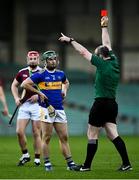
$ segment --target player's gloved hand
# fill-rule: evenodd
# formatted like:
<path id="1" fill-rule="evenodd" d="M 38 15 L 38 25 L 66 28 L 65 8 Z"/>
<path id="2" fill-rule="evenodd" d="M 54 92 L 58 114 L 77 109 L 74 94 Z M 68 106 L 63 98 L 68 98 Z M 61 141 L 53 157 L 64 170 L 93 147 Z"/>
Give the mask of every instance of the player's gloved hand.
<path id="1" fill-rule="evenodd" d="M 50 105 L 47 107 L 48 111 L 50 117 L 54 117 L 56 114 L 54 107 L 51 105 Z"/>
<path id="2" fill-rule="evenodd" d="M 107 16 L 103 16 L 101 19 L 101 25 L 102 29 L 103 27 L 107 27 L 108 25 L 108 17 Z"/>
<path id="3" fill-rule="evenodd" d="M 56 114 L 56 112 L 53 106 L 48 103 L 48 99 L 44 99 L 45 105 L 46 103 L 46 109 L 47 107 L 48 111 L 50 117 L 54 117 Z"/>

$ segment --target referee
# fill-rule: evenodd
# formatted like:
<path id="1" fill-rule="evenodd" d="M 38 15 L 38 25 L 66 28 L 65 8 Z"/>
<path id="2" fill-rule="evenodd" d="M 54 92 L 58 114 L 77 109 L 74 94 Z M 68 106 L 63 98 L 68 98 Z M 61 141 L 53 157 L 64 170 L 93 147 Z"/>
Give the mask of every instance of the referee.
<path id="1" fill-rule="evenodd" d="M 93 105 L 90 111 L 88 125 L 88 130 L 87 132 L 88 140 L 86 158 L 83 164 L 75 168 L 76 171 L 91 171 L 91 164 L 97 150 L 98 144 L 98 140 L 99 132 L 102 127 L 105 128 L 106 133 L 108 138 L 109 138 L 116 148 L 122 160 L 122 163 L 118 170 L 121 171 L 133 170 L 129 160 L 125 144 L 117 132 L 117 128 L 116 119 L 118 112 L 118 105 L 115 100 L 116 96 L 116 92 L 120 76 L 119 63 L 117 58 L 113 52 L 111 46 L 110 38 L 107 27 L 108 25 L 108 17 L 104 15 L 101 19 L 102 35 L 102 44 L 95 49 L 94 54 L 90 52 L 84 47 L 72 38 L 68 37 L 61 33 L 61 37 L 58 39 L 62 42 L 67 42 L 71 44 L 74 48 L 77 51 L 86 59 L 91 62 L 92 65 L 96 66 L 95 93 L 95 100 Z"/>

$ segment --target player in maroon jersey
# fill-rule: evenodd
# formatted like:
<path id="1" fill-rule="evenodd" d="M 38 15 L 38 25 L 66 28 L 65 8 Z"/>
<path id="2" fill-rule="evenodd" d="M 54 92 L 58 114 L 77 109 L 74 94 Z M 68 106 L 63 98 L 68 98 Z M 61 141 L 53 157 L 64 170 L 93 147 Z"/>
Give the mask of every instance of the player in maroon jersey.
<path id="1" fill-rule="evenodd" d="M 19 161 L 18 166 L 21 166 L 30 161 L 30 155 L 27 148 L 27 142 L 25 132 L 25 130 L 29 122 L 30 121 L 31 121 L 33 137 L 34 139 L 34 149 L 35 153 L 34 162 L 36 165 L 40 165 L 40 159 L 41 143 L 40 128 L 41 130 L 40 123 L 40 116 L 39 105 L 37 101 L 38 99 L 38 95 L 24 90 L 21 98 L 20 96 L 18 91 L 19 91 L 20 84 L 27 78 L 33 74 L 40 71 L 42 69 L 37 65 L 39 65 L 39 61 L 40 57 L 38 52 L 36 51 L 29 51 L 27 55 L 27 64 L 28 66 L 20 70 L 13 81 L 11 86 L 11 90 L 15 100 L 16 105 L 21 107 L 19 107 L 19 109 L 17 119 L 16 131 L 18 138 L 19 144 L 22 152 L 22 156 Z M 24 95 L 26 97 L 26 101 L 22 104 L 19 102 Z"/>

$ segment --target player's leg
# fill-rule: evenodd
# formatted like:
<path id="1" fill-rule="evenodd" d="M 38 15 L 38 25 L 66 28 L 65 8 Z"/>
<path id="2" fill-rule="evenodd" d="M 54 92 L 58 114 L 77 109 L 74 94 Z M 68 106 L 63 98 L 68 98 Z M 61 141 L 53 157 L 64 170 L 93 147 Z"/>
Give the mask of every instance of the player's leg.
<path id="1" fill-rule="evenodd" d="M 27 141 L 25 133 L 26 126 L 28 125 L 30 117 L 30 113 L 29 110 L 30 104 L 27 102 L 26 102 L 22 104 L 19 108 L 17 119 L 17 125 L 16 130 L 18 138 L 19 144 L 21 148 L 23 154 L 18 165 L 21 166 L 19 165 L 24 165 L 26 162 L 30 161 L 30 156 L 27 149 Z"/>
<path id="2" fill-rule="evenodd" d="M 22 153 L 22 157 L 20 158 L 20 162 L 19 160 L 18 166 L 24 165 L 26 162 L 30 161 L 30 156 L 27 149 L 27 141 L 25 133 L 26 126 L 28 125 L 29 120 L 25 119 L 19 119 L 17 120 L 16 131 L 17 135 L 20 148 L 21 148 Z"/>
<path id="3" fill-rule="evenodd" d="M 33 103 L 29 102 L 30 104 L 29 109 L 31 122 L 32 124 L 32 130 L 34 142 L 34 147 L 35 157 L 34 161 L 35 165 L 38 165 L 36 166 L 40 165 L 40 161 L 41 145 L 41 129 L 40 114 L 40 107 L 38 103 Z"/>
<path id="4" fill-rule="evenodd" d="M 35 156 L 34 162 L 37 166 L 40 165 L 40 160 L 41 146 L 41 123 L 38 119 L 37 121 L 33 120 L 31 121 L 32 123 L 32 130 L 34 142 L 34 146 Z"/>
<path id="5" fill-rule="evenodd" d="M 67 163 L 67 168 L 68 170 L 72 170 L 74 169 L 72 168 L 76 166 L 73 160 L 72 159 L 70 148 L 68 141 L 68 132 L 67 123 L 63 123 L 55 122 L 54 125 L 54 127 L 56 131 L 60 141 L 60 145 L 62 153 Z"/>
<path id="6" fill-rule="evenodd" d="M 122 166 L 118 169 L 121 171 L 133 170 L 132 169 L 131 164 L 130 164 L 127 151 L 126 146 L 124 142 L 120 136 L 118 134 L 117 129 L 117 125 L 114 123 L 109 123 L 109 122 L 105 124 L 105 128 L 108 138 L 112 141 L 121 157 L 122 161 Z"/>
<path id="7" fill-rule="evenodd" d="M 53 128 L 53 124 L 51 123 L 45 122 L 41 122 L 42 132 L 42 152 L 44 160 L 45 170 L 47 171 L 51 171 L 52 169 L 52 165 L 49 158 L 49 144 L 52 134 Z"/>

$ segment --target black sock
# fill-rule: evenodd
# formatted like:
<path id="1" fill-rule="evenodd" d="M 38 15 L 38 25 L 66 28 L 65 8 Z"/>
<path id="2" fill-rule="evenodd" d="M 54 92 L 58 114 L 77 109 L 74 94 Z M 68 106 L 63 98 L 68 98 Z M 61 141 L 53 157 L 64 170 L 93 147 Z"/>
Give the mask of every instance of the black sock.
<path id="1" fill-rule="evenodd" d="M 46 164 L 50 162 L 49 157 L 45 157 L 44 160 L 44 164 Z"/>
<path id="2" fill-rule="evenodd" d="M 35 158 L 40 159 L 40 154 L 36 154 L 35 152 Z"/>
<path id="3" fill-rule="evenodd" d="M 28 153 L 28 150 L 26 149 L 24 150 L 22 150 L 23 155 L 24 154 Z"/>
<path id="4" fill-rule="evenodd" d="M 69 167 L 71 163 L 73 163 L 72 157 L 70 156 L 64 159 L 68 162 L 67 163 Z"/>
<path id="5" fill-rule="evenodd" d="M 125 144 L 123 140 L 118 136 L 119 137 L 117 137 L 112 141 L 120 155 L 122 159 L 123 163 L 123 165 L 129 165 L 130 164 L 127 152 Z"/>
<path id="6" fill-rule="evenodd" d="M 92 161 L 95 154 L 97 150 L 98 144 L 98 140 L 96 139 L 90 139 L 88 142 L 87 146 L 87 150 L 86 159 L 84 163 L 84 166 L 88 168 L 92 167 L 91 166 Z"/>

